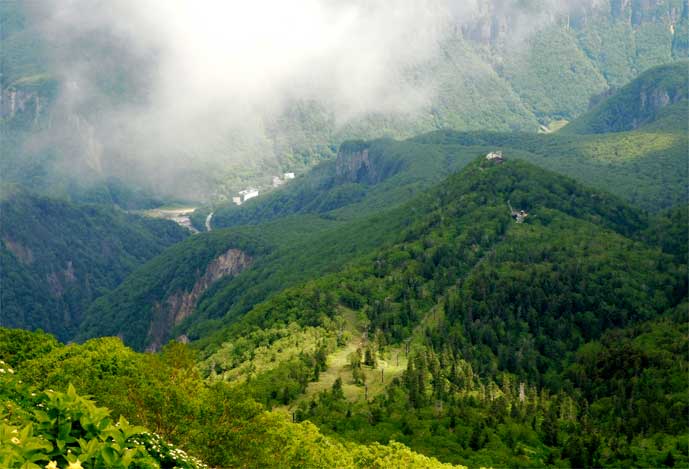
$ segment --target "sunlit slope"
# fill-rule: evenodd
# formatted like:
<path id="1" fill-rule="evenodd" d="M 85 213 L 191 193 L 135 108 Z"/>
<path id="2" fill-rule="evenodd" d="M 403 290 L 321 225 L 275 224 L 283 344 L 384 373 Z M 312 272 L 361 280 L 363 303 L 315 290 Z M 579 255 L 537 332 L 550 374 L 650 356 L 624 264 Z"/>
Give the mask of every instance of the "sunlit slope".
<path id="1" fill-rule="evenodd" d="M 581 381 L 581 367 L 593 376 L 608 364 L 587 362 L 586 351 L 601 341 L 611 357 L 618 353 L 614 330 L 624 328 L 634 337 L 637 324 L 645 331 L 671 327 L 665 315 L 686 297 L 686 249 L 666 242 L 672 231 L 686 225 L 686 209 L 653 220 L 618 199 L 520 161 L 508 161 L 498 165 L 479 159 L 405 208 L 417 207 L 413 220 L 403 232 L 403 239 L 358 260 L 339 271 L 288 289 L 257 305 L 231 326 L 198 342 L 207 357 L 203 368 L 214 379 L 225 380 L 270 406 L 287 406 L 298 418 L 317 422 L 323 430 L 362 442 L 392 438 L 446 461 L 465 461 L 473 465 L 542 464 L 550 457 L 561 458 L 560 464 L 596 457 L 605 465 L 625 460 L 625 455 L 603 451 L 600 456 L 571 449 L 584 425 L 597 437 L 597 448 L 608 448 L 617 431 L 605 414 L 612 400 L 628 403 L 618 389 L 597 383 L 597 392 Z M 643 449 L 643 431 L 626 410 L 622 417 L 631 424 L 626 431 L 642 462 L 661 456 Z M 652 432 L 668 432 L 666 451 L 682 438 L 677 419 L 668 415 L 650 423 Z M 629 346 L 651 358 L 643 372 L 648 379 L 669 366 L 663 354 L 654 355 L 640 340 Z M 531 416 L 545 419 L 550 409 L 573 409 L 575 417 L 557 417 L 561 435 L 553 439 L 545 422 L 532 425 Z M 672 380 L 658 380 L 665 406 L 682 406 L 683 396 Z M 595 411 L 587 415 L 578 388 L 586 389 L 586 399 L 597 402 Z M 523 223 L 516 223 L 508 206 L 529 212 Z M 673 337 L 674 345 L 667 344 L 667 353 L 677 353 L 680 337 Z M 638 392 L 648 397 L 653 391 L 650 386 L 638 385 Z M 396 368 L 399 355 L 406 368 L 401 375 Z M 625 371 L 610 364 L 617 376 Z M 352 355 L 359 349 L 361 365 Z M 680 368 L 667 368 L 675 377 Z M 560 447 L 558 456 L 547 456 Z"/>

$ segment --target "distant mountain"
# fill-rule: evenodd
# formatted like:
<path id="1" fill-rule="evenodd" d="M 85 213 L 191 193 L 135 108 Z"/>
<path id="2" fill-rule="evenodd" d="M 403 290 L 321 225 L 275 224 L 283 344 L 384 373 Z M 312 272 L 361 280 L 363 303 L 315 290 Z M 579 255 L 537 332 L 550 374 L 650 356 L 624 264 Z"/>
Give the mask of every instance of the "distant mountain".
<path id="1" fill-rule="evenodd" d="M 432 98 L 419 109 L 406 115 L 370 114 L 341 125 L 337 109 L 324 102 L 292 102 L 282 114 L 268 118 L 259 124 L 258 134 L 247 138 L 230 131 L 214 138 L 211 144 L 179 149 L 181 161 L 199 161 L 199 165 L 180 169 L 160 167 L 154 175 L 166 174 L 160 181 L 136 180 L 139 172 L 120 170 L 137 163 L 130 150 L 123 152 L 105 145 L 112 132 L 97 125 L 103 106 L 121 109 L 124 104 L 141 102 L 147 90 L 146 68 L 139 57 L 130 57 L 113 39 L 95 38 L 81 49 L 86 61 L 92 55 L 118 57 L 96 76 L 97 91 L 108 99 L 82 106 L 70 115 L 64 115 L 58 99 L 66 87 L 49 58 L 52 44 L 45 43 L 22 2 L 2 2 L 3 31 L 0 50 L 3 136 L 2 158 L 4 179 L 68 193 L 66 181 L 91 184 L 109 176 L 117 176 L 129 185 L 149 187 L 168 194 L 205 199 L 226 196 L 252 183 L 269 187 L 270 175 L 293 169 L 302 172 L 320 161 L 334 157 L 339 144 L 348 139 L 402 138 L 439 129 L 466 131 L 535 131 L 563 119 L 570 121 L 586 112 L 590 97 L 624 85 L 646 69 L 688 56 L 689 7 L 686 0 L 654 0 L 639 2 L 608 0 L 574 9 L 567 15 L 557 8 L 558 2 L 530 1 L 515 5 L 497 0 L 482 3 L 481 11 L 470 21 L 457 24 L 436 55 L 410 72 L 419 83 L 431 83 Z M 54 132 L 60 125 L 62 138 L 52 142 L 50 128 Z M 231 155 L 226 165 L 218 155 Z M 229 161 L 252 162 L 242 167 Z"/>
<path id="2" fill-rule="evenodd" d="M 689 112 L 689 61 L 680 61 L 673 64 L 659 66 L 645 72 L 629 84 L 624 87 L 564 128 L 564 133 L 594 134 L 629 131 L 637 129 L 658 121 L 664 121 L 653 127 L 657 129 L 677 126 L 682 130 L 686 130 L 686 117 Z"/>
<path id="3" fill-rule="evenodd" d="M 0 324 L 5 327 L 40 328 L 64 340 L 72 339 L 90 302 L 119 284 L 131 271 L 169 246 L 183 240 L 189 233 L 172 222 L 149 219 L 127 214 L 117 209 L 95 205 L 79 205 L 32 194 L 22 189 L 9 188 L 3 192 L 0 207 L 1 221 L 0 226 Z"/>
<path id="4" fill-rule="evenodd" d="M 230 204 L 216 208 L 212 218 L 214 230 L 208 240 L 202 234 L 171 250 L 133 275 L 117 289 L 92 306 L 80 338 L 120 333 L 136 349 L 157 348 L 169 338 L 185 336 L 192 340 L 201 339 L 222 325 L 234 322 L 257 304 L 279 291 L 328 272 L 336 271 L 357 258 L 403 237 L 402 233 L 422 209 L 411 201 L 423 199 L 434 186 L 481 155 L 500 149 L 506 158 L 532 162 L 557 172 L 575 176 L 580 184 L 596 186 L 614 193 L 641 208 L 657 211 L 683 203 L 687 193 L 687 171 L 685 154 L 689 137 L 681 122 L 655 129 L 653 138 L 649 138 L 644 127 L 632 131 L 576 136 L 569 133 L 540 134 L 438 131 L 401 142 L 388 139 L 344 142 L 335 160 L 325 162 L 268 195 L 251 200 L 239 207 Z M 252 258 L 250 267 L 208 280 L 206 275 L 225 253 L 238 249 L 244 253 L 248 247 L 262 253 Z M 681 63 L 669 69 L 662 67 L 652 70 L 624 89 L 633 88 L 638 81 L 652 81 L 655 75 L 681 76 Z M 209 211 L 201 211 L 194 218 L 203 225 Z M 628 222 L 631 214 L 626 212 L 620 222 Z M 640 221 L 648 216 L 635 212 Z M 166 278 L 175 288 L 164 286 Z M 181 295 L 188 299 L 183 305 L 179 300 Z"/>
<path id="5" fill-rule="evenodd" d="M 280 189 L 238 207 L 233 204 L 218 204 L 213 215 L 213 226 L 224 227 L 258 223 L 296 213 L 326 214 L 330 217 L 345 220 L 401 204 L 451 173 L 460 169 L 477 155 L 500 149 L 513 158 L 524 159 L 576 179 L 585 184 L 609 191 L 645 209 L 655 211 L 686 201 L 688 191 L 686 157 L 689 140 L 687 88 L 688 62 L 680 61 L 675 64 L 652 68 L 625 86 L 559 132 L 550 134 L 437 131 L 402 141 L 387 139 L 345 142 L 340 147 L 335 161 L 325 162 Z M 198 228 L 203 231 L 208 210 L 199 210 L 193 218 Z"/>

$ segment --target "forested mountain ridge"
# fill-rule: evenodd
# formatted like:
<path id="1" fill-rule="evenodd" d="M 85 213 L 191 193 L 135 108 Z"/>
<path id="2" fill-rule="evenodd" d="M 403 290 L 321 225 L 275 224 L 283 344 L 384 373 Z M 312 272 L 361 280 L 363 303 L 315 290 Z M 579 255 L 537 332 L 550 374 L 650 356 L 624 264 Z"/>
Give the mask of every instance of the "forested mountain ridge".
<path id="1" fill-rule="evenodd" d="M 329 461 L 347 467 L 385 466 L 410 467 L 439 464 L 399 445 L 377 446 L 375 442 L 401 441 L 420 453 L 471 467 L 508 465 L 570 467 L 686 465 L 689 461 L 684 424 L 689 402 L 681 377 L 686 370 L 686 338 L 680 332 L 686 324 L 686 246 L 675 236 L 687 224 L 687 211 L 680 208 L 652 217 L 607 194 L 587 189 L 570 179 L 514 159 L 498 163 L 480 156 L 459 172 L 387 216 L 398 221 L 397 235 L 350 259 L 348 265 L 275 294 L 240 316 L 213 322 L 212 329 L 225 328 L 199 342 L 203 355 L 195 358 L 186 345 L 170 343 L 161 354 L 139 355 L 123 347 L 118 339 L 99 339 L 64 347 L 45 337 L 11 337 L 22 332 L 7 332 L 1 356 L 19 369 L 20 378 L 40 389 L 64 387 L 70 381 L 134 423 L 143 424 L 211 464 L 257 466 L 277 464 L 292 468 Z M 233 248 L 250 252 L 254 263 L 229 283 L 256 270 L 261 259 L 275 254 L 277 234 L 257 235 L 264 225 L 199 234 L 181 244 L 192 252 L 183 260 L 210 259 Z M 264 415 L 261 408 L 289 409 L 294 420 L 315 422 L 291 424 L 278 412 Z M 196 277 L 184 274 L 177 279 L 189 288 Z M 140 270 L 155 278 L 155 260 Z M 175 248 L 159 259 L 173 260 Z M 364 221 L 376 232 L 375 217 Z M 304 215 L 292 221 L 303 225 Z M 165 274 L 159 284 L 165 293 Z"/>
<path id="2" fill-rule="evenodd" d="M 94 299 L 115 287 L 135 268 L 162 252 L 165 248 L 184 239 L 189 233 L 172 222 L 149 219 L 127 214 L 117 209 L 95 205 L 78 205 L 29 193 L 21 188 L 4 188 L 0 205 L 1 221 L 0 226 L 0 264 L 2 283 L 0 290 L 0 324 L 5 327 L 40 328 L 55 334 L 63 340 L 73 339 L 88 306 Z"/>
<path id="3" fill-rule="evenodd" d="M 583 134 L 631 131 L 659 120 L 671 120 L 663 124 L 667 126 L 677 125 L 685 130 L 680 118 L 688 109 L 687 100 L 689 100 L 689 61 L 684 60 L 654 68 L 645 72 L 635 80 L 621 89 L 612 96 L 604 100 L 588 112 L 567 126 L 563 131 Z M 677 108 L 679 112 L 666 116 L 673 108 Z"/>
<path id="4" fill-rule="evenodd" d="M 658 232 L 665 232 L 669 229 L 667 221 L 671 220 L 670 226 L 678 226 L 687 215 L 682 210 L 675 210 L 674 215 L 659 217 L 652 221 L 645 213 L 634 209 L 608 194 L 590 190 L 571 180 L 518 160 L 511 160 L 502 164 L 495 164 L 482 157 L 473 162 L 463 170 L 424 194 L 391 213 L 394 218 L 406 213 L 399 241 L 389 241 L 384 250 L 400 248 L 389 247 L 402 241 L 411 243 L 434 229 L 443 231 L 448 223 L 454 223 L 460 212 L 466 220 L 453 229 L 456 236 L 468 237 L 478 244 L 474 249 L 480 247 L 480 225 L 485 222 L 501 233 L 510 226 L 511 207 L 528 212 L 523 230 L 528 231 L 531 223 L 550 223 L 552 209 L 574 218 L 617 233 L 633 242 L 641 241 L 652 244 L 662 244 L 666 236 L 653 235 L 655 223 L 659 223 Z M 432 257 L 439 260 L 454 258 L 446 253 Z M 676 255 L 674 244 L 667 244 L 670 255 Z M 545 211 L 542 215 L 531 213 L 536 206 Z M 372 253 L 361 258 L 367 259 L 377 256 Z M 368 223 L 375 223 L 377 216 L 370 219 Z M 488 238 L 497 239 L 495 232 Z M 478 251 L 486 254 L 491 249 Z M 518 222 L 514 228 L 523 228 Z M 471 223 L 474 218 L 476 227 Z M 359 272 L 353 266 L 353 272 Z"/>
<path id="5" fill-rule="evenodd" d="M 323 162 L 307 174 L 274 192 L 239 207 L 232 204 L 221 204 L 215 208 L 214 225 L 220 227 L 254 224 L 296 213 L 323 214 L 345 220 L 403 203 L 439 181 L 449 173 L 459 170 L 477 155 L 500 149 L 512 158 L 523 159 L 574 178 L 587 185 L 611 192 L 646 210 L 657 211 L 686 201 L 688 192 L 686 154 L 689 143 L 689 129 L 686 118 L 689 108 L 686 91 L 689 62 L 680 61 L 674 64 L 654 67 L 613 94 L 559 132 L 552 134 L 438 131 L 401 141 L 386 139 L 367 141 L 354 140 L 341 144 L 335 161 Z M 207 210 L 201 210 L 193 217 L 198 228 L 202 230 Z M 651 96 L 659 96 L 657 106 L 650 106 Z M 605 122 L 617 118 L 617 127 Z"/>
<path id="6" fill-rule="evenodd" d="M 481 158 L 427 195 L 426 206 L 418 199 L 419 216 L 406 228 L 403 240 L 326 277 L 283 292 L 254 308 L 229 329 L 201 342 L 209 352 L 222 344 L 204 363 L 214 379 L 226 379 L 268 405 L 290 405 L 297 418 L 314 421 L 327 431 L 363 442 L 391 438 L 444 460 L 477 466 L 534 465 L 659 465 L 670 452 L 677 461 L 687 456 L 681 421 L 687 414 L 687 394 L 678 381 L 658 381 L 658 392 L 640 381 L 624 393 L 598 382 L 600 373 L 624 374 L 625 367 L 605 360 L 590 362 L 587 354 L 602 342 L 605 353 L 617 354 L 614 336 L 621 333 L 642 360 L 634 373 L 649 379 L 666 366 L 666 354 L 677 354 L 686 339 L 674 334 L 666 352 L 655 352 L 647 341 L 657 341 L 664 330 L 684 324 L 682 300 L 687 296 L 686 249 L 667 246 L 664 254 L 648 234 L 686 227 L 687 211 L 681 209 L 661 224 L 607 196 L 586 191 L 569 180 L 516 160 L 497 165 Z M 622 420 L 612 421 L 606 416 L 614 409 L 648 405 L 634 399 L 634 393 L 646 399 L 656 391 L 655 417 L 645 425 L 631 412 L 616 411 Z M 646 432 L 663 434 L 657 453 L 645 452 Z M 508 205 L 529 212 L 522 224 L 514 222 Z M 324 374 L 334 388 L 318 383 L 305 401 L 299 398 Z M 684 359 L 672 372 L 676 379 L 687 366 Z M 341 350 L 359 350 L 351 355 L 340 365 Z M 619 442 L 619 432 L 626 434 L 627 443 Z M 595 393 L 587 379 L 597 381 Z M 381 375 L 387 384 L 380 390 Z"/>
<path id="7" fill-rule="evenodd" d="M 171 249 L 162 257 L 153 261 L 130 277 L 122 286 L 95 304 L 89 313 L 90 319 L 83 330 L 86 336 L 124 333 L 129 344 L 142 349 L 143 330 L 136 333 L 131 321 L 141 321 L 149 315 L 156 302 L 162 302 L 175 288 L 163 286 L 166 278 L 175 278 L 174 285 L 187 281 L 189 289 L 203 272 L 207 263 L 228 249 L 245 250 L 247 246 L 263 246 L 251 267 L 237 276 L 220 279 L 198 298 L 193 314 L 185 318 L 175 334 L 187 334 L 192 339 L 201 338 L 224 322 L 236 320 L 258 302 L 286 287 L 308 280 L 325 272 L 334 271 L 383 245 L 403 239 L 405 230 L 429 210 L 430 199 L 437 193 L 437 189 L 401 206 L 348 221 L 341 221 L 304 215 L 282 218 L 272 223 L 233 228 L 229 231 L 222 230 L 196 236 L 185 244 Z M 640 231 L 648 225 L 648 216 L 627 208 L 618 208 L 602 219 L 606 223 L 614 223 L 624 235 L 632 235 L 627 226 L 635 226 L 634 230 Z M 595 214 L 604 208 L 610 196 L 590 196 L 589 209 Z M 217 249 L 208 250 L 211 240 L 218 245 Z M 129 319 L 124 320 L 123 311 L 129 311 Z M 625 207 L 619 200 L 611 206 Z M 120 329 L 102 329 L 107 326 Z"/>
<path id="8" fill-rule="evenodd" d="M 203 337 L 224 322 L 233 321 L 272 294 L 326 272 L 335 271 L 358 256 L 371 252 L 383 243 L 398 241 L 400 231 L 423 209 L 411 201 L 422 197 L 448 174 L 461 169 L 476 157 L 500 149 L 507 159 L 529 161 L 558 172 L 573 176 L 582 183 L 610 191 L 643 209 L 659 210 L 686 201 L 687 184 L 686 149 L 689 145 L 686 122 L 671 116 L 687 111 L 688 100 L 681 99 L 661 110 L 661 118 L 631 131 L 584 135 L 565 132 L 543 135 L 516 133 L 438 131 L 403 141 L 384 139 L 372 141 L 349 141 L 342 144 L 335 161 L 324 162 L 309 173 L 266 196 L 249 201 L 240 207 L 232 205 L 217 208 L 213 216 L 214 228 L 233 227 L 227 236 L 236 231 L 269 247 L 270 255 L 262 257 L 245 272 L 235 277 L 220 279 L 195 300 L 194 313 L 177 322 L 174 333 L 169 326 L 165 337 L 186 335 L 193 340 Z M 150 274 L 133 276 L 131 282 L 92 307 L 91 324 L 81 337 L 118 333 L 125 329 L 122 311 L 130 311 L 131 317 L 148 317 L 153 297 L 162 302 L 164 297 L 151 296 Z M 674 96 L 682 96 L 681 83 L 686 82 L 686 61 L 673 65 L 653 68 L 596 108 L 608 110 L 608 101 L 626 103 L 630 109 L 618 106 L 617 111 L 633 115 L 636 108 L 629 91 L 643 88 L 652 94 L 655 83 Z M 173 270 L 186 256 L 172 253 L 166 263 Z M 119 329 L 106 329 L 98 317 L 111 317 Z M 636 212 L 625 212 L 620 218 L 631 217 L 646 217 Z M 139 341 L 143 334 L 138 331 L 135 348 L 148 347 Z M 197 217 L 205 219 L 207 212 L 201 210 Z M 588 114 L 581 118 L 584 123 L 590 119 Z"/>

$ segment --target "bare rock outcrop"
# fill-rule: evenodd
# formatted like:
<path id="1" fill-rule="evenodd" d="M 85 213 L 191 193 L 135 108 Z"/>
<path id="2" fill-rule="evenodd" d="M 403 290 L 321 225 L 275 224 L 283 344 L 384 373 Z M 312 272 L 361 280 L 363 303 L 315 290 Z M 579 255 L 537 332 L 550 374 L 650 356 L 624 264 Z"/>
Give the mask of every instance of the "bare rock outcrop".
<path id="1" fill-rule="evenodd" d="M 69 285 L 75 283 L 77 279 L 72 261 L 67 261 L 66 267 L 62 270 L 54 271 L 47 275 L 47 281 L 51 295 L 56 298 L 62 297 Z"/>
<path id="2" fill-rule="evenodd" d="M 25 265 L 29 265 L 33 263 L 34 259 L 33 251 L 29 248 L 17 242 L 15 242 L 7 238 L 3 238 L 2 240 L 5 247 L 17 258 L 19 262 Z"/>
<path id="3" fill-rule="evenodd" d="M 170 338 L 173 328 L 178 325 L 185 319 L 191 315 L 200 297 L 216 282 L 224 278 L 235 276 L 251 265 L 253 259 L 243 251 L 236 249 L 230 249 L 208 264 L 204 273 L 198 277 L 193 287 L 188 291 L 177 291 L 167 296 L 163 301 L 155 303 L 153 307 L 153 316 L 150 324 L 147 341 L 148 345 L 146 351 L 156 351 Z"/>
<path id="4" fill-rule="evenodd" d="M 361 182 L 368 179 L 375 178 L 375 169 L 371 161 L 368 147 L 353 147 L 343 145 L 338 153 L 336 160 L 336 175 L 338 180 L 342 182 Z"/>

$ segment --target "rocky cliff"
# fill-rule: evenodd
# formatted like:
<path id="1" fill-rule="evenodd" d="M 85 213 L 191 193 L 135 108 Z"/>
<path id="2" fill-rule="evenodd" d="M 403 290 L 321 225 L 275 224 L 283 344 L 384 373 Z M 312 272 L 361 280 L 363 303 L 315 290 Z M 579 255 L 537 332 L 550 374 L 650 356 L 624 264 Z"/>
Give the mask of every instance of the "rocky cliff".
<path id="1" fill-rule="evenodd" d="M 8 88 L 1 91 L 0 96 L 0 117 L 3 119 L 13 119 L 17 114 L 24 113 L 30 114 L 31 120 L 35 121 L 40 117 L 42 108 L 41 96 L 36 92 L 25 91 L 20 89 Z"/>
<path id="2" fill-rule="evenodd" d="M 163 300 L 154 304 L 147 340 L 148 346 L 146 351 L 156 351 L 171 337 L 172 329 L 193 313 L 194 308 L 201 297 L 215 282 L 227 277 L 236 276 L 252 264 L 252 258 L 242 251 L 234 248 L 228 250 L 208 264 L 204 273 L 199 275 L 193 287 L 187 291 L 177 291 L 169 295 Z"/>
<path id="3" fill-rule="evenodd" d="M 666 126 L 681 124 L 672 115 L 683 116 L 685 123 L 689 96 L 689 61 L 683 60 L 653 68 L 626 86 L 615 92 L 611 96 L 592 101 L 592 103 L 599 101 L 590 111 L 566 127 L 566 132 L 575 133 L 604 133 L 634 130 L 663 118 Z"/>
<path id="4" fill-rule="evenodd" d="M 606 18 L 623 23 L 635 28 L 650 23 L 662 23 L 674 34 L 678 23 L 689 15 L 689 0 L 605 0 L 593 2 L 570 2 L 569 8 L 564 8 L 561 2 L 545 2 L 541 1 L 521 2 L 506 2 L 502 0 L 491 0 L 481 4 L 478 15 L 471 21 L 458 26 L 458 31 L 463 38 L 483 45 L 495 47 L 505 44 L 512 38 L 523 36 L 525 25 L 549 23 L 559 23 L 568 29 L 581 30 L 593 21 Z"/>
<path id="5" fill-rule="evenodd" d="M 341 145 L 336 158 L 336 177 L 339 182 L 365 182 L 376 178 L 376 169 L 372 163 L 369 151 L 369 147 L 361 142 L 348 142 Z"/>

